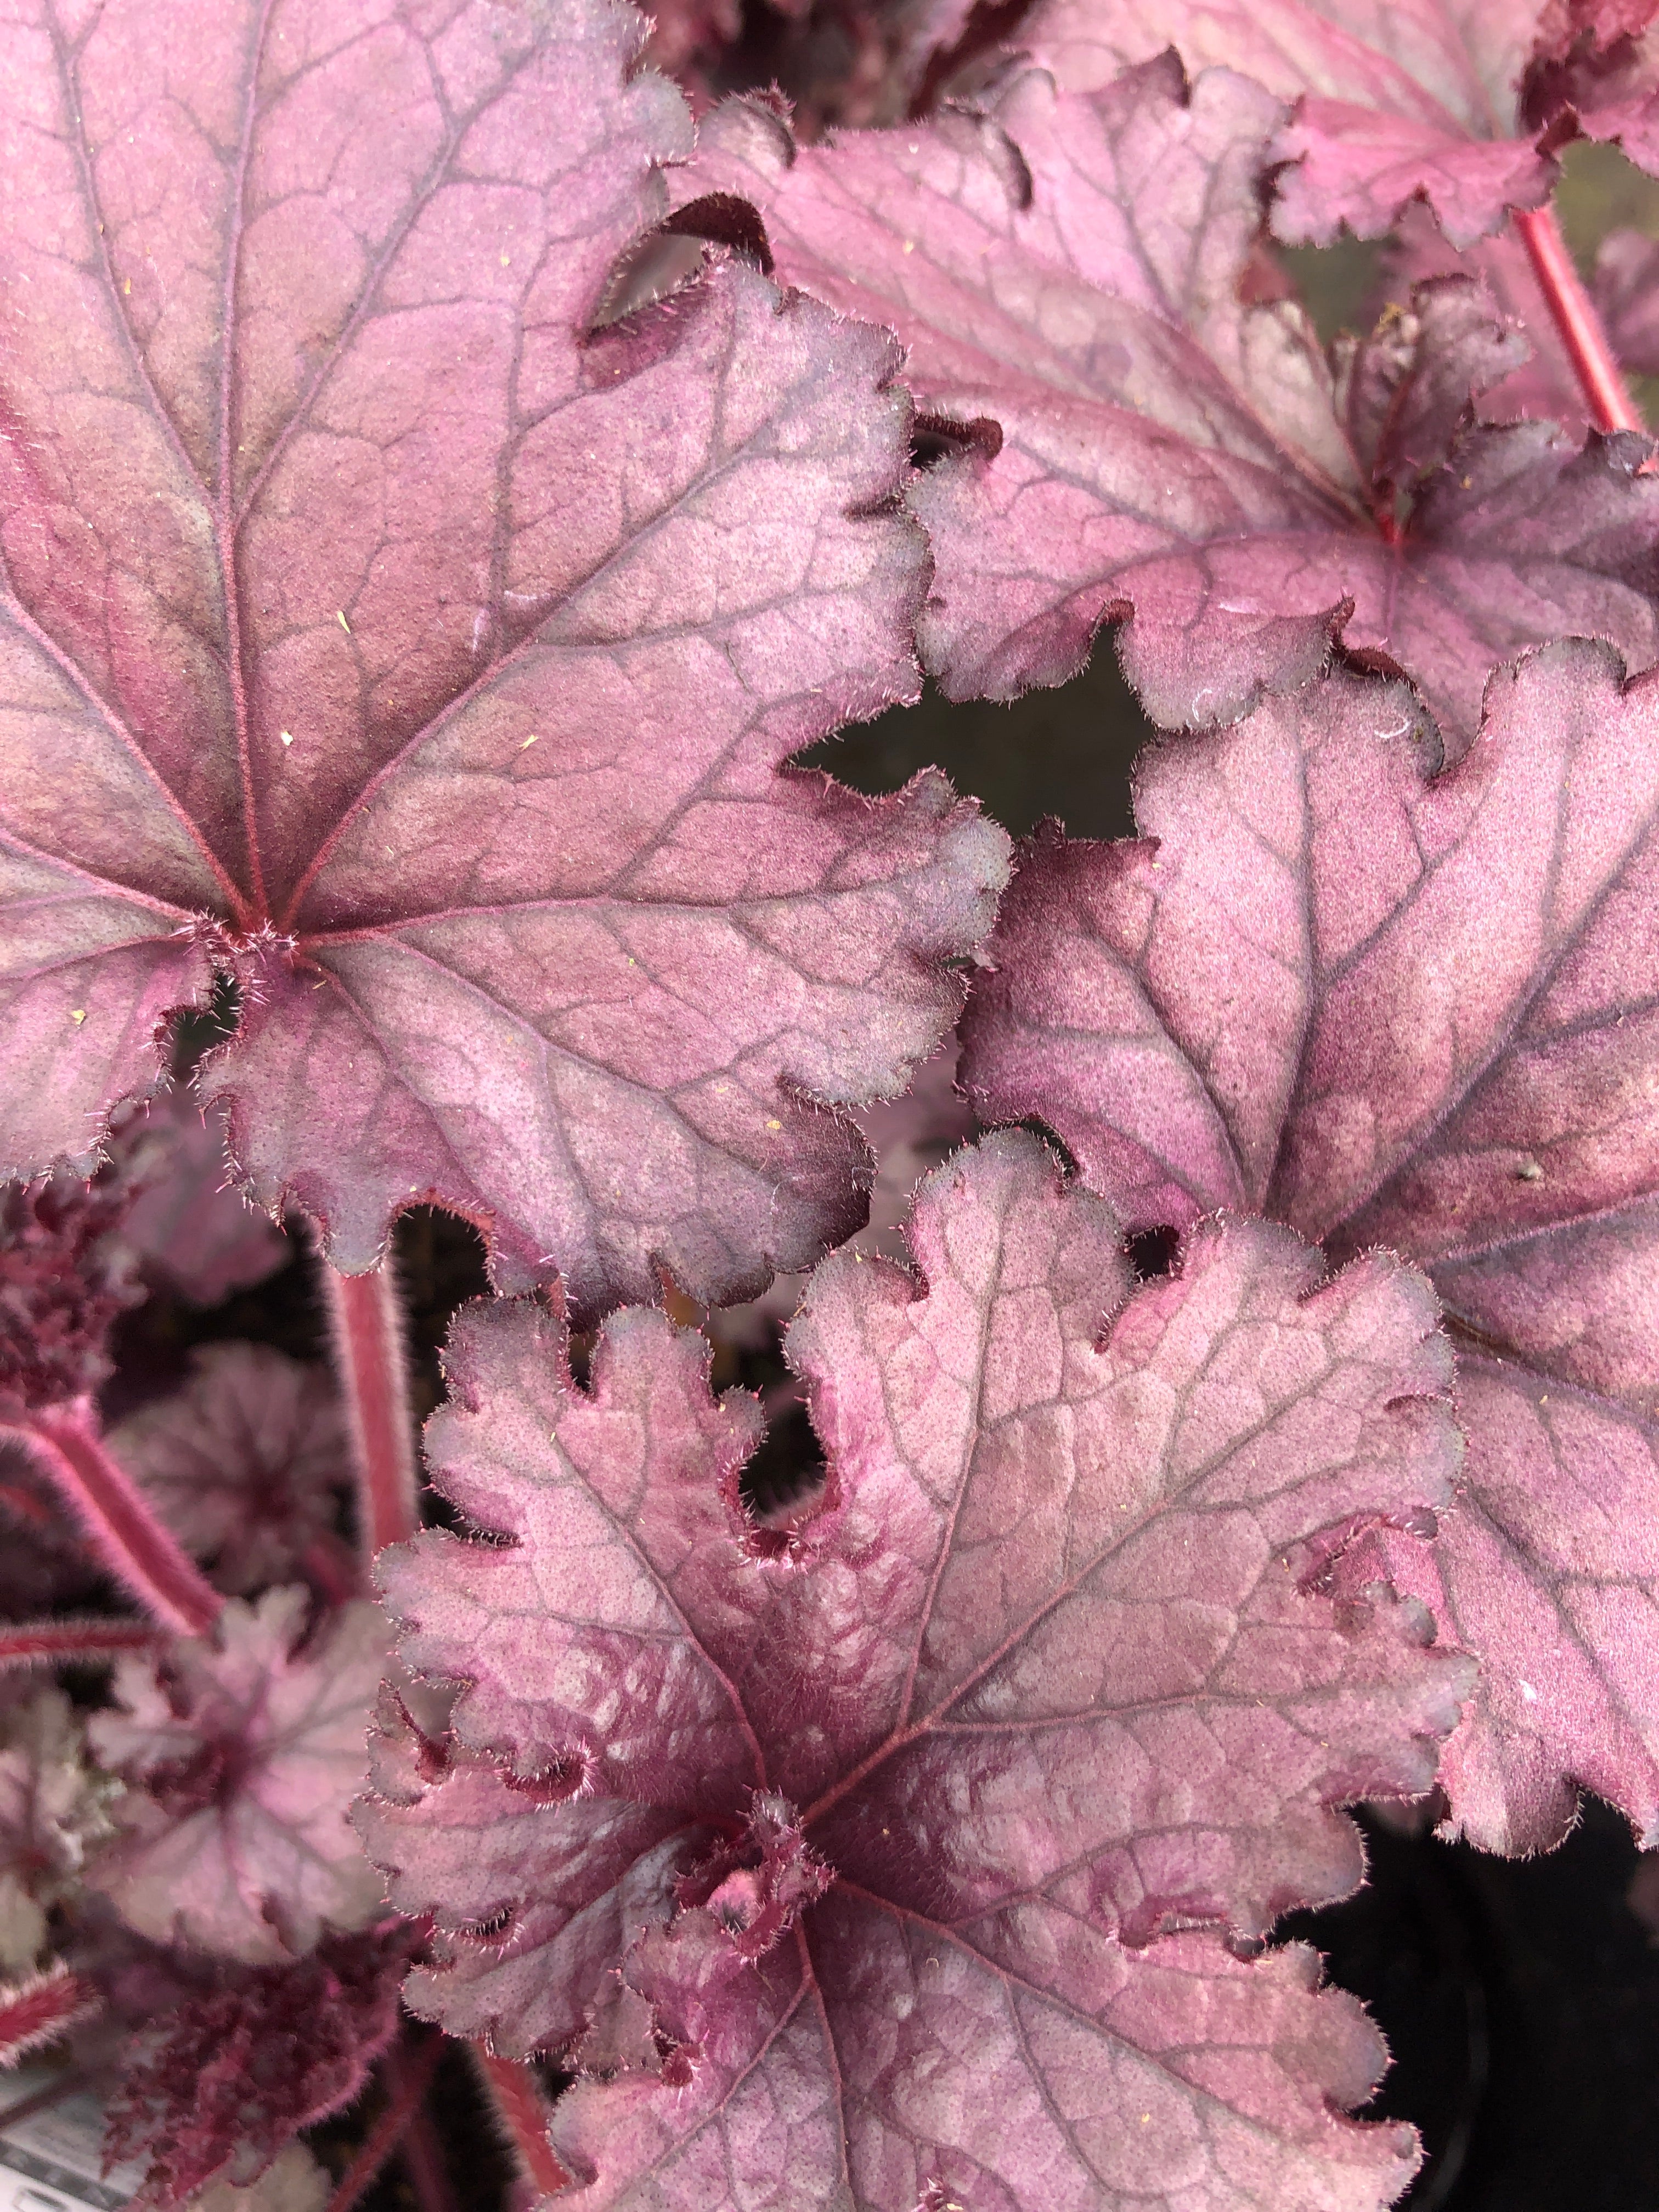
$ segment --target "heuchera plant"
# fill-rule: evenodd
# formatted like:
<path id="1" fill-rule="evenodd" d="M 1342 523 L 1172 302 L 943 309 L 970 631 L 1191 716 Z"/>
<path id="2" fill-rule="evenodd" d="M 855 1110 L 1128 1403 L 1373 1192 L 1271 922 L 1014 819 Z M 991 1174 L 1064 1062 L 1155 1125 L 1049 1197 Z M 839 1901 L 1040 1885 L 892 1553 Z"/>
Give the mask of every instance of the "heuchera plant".
<path id="1" fill-rule="evenodd" d="M 30 2105 L 91 2089 L 149 2207 L 349 2212 L 396 2154 L 422 2212 L 451 2212 L 442 2062 L 465 2047 L 509 2151 L 514 2199 L 647 2212 L 1374 2212 L 1416 2169 L 1413 2130 L 1363 2116 L 1387 2056 L 1366 2015 L 1276 1923 L 1363 1880 L 1356 1803 L 1412 1803 L 1488 1851 L 1551 1848 L 1589 1787 L 1659 1837 L 1659 471 L 1626 377 L 1658 366 L 1650 240 L 1618 231 L 1581 278 L 1551 200 L 1573 138 L 1659 166 L 1659 37 L 1644 0 L 1451 8 L 1441 0 L 1048 0 L 1028 17 L 940 0 L 629 9 L 613 0 L 16 0 L 0 67 L 0 2068 L 47 2059 Z M 1159 737 L 1135 769 L 1136 838 L 1010 842 L 935 769 L 872 799 L 791 757 L 921 690 L 1000 700 L 1076 672 L 1106 624 Z M 392 1235 L 421 1206 L 477 1231 L 492 1291 L 459 1316 L 422 1444 Z M 1280 248 L 1381 240 L 1368 326 L 1322 343 Z M 332 1372 L 272 1318 L 310 1264 Z"/>

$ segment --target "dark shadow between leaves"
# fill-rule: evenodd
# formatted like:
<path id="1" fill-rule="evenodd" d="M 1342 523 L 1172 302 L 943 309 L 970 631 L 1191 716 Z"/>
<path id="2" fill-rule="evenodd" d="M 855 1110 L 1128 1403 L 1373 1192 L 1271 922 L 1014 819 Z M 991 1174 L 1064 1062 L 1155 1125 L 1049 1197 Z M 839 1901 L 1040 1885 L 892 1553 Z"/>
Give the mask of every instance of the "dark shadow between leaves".
<path id="1" fill-rule="evenodd" d="M 1027 835 L 1045 816 L 1060 816 L 1073 836 L 1108 838 L 1133 834 L 1127 771 L 1142 744 L 1157 734 L 1121 675 L 1109 637 L 1103 633 L 1085 670 L 1065 686 L 1029 692 L 1010 704 L 982 701 L 953 704 L 931 686 L 916 706 L 894 708 L 868 723 L 848 728 L 797 757 L 801 764 L 823 770 L 868 795 L 901 789 L 921 769 L 937 765 L 960 791 L 978 798 L 993 817 L 1015 835 Z"/>

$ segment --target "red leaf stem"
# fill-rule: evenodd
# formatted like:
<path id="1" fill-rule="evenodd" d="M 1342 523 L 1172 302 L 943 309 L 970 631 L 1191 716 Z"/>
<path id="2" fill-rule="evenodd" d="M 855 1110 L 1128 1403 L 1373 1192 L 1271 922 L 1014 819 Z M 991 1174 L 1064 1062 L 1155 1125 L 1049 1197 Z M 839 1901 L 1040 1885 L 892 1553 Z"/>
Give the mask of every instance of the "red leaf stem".
<path id="1" fill-rule="evenodd" d="M 540 2198 L 556 2194 L 568 2186 L 570 2179 L 548 2139 L 549 2107 L 530 2065 L 498 2057 L 476 2044 L 471 2049 L 477 2069 L 499 2119 L 509 2148 L 521 2172 Z"/>
<path id="2" fill-rule="evenodd" d="M 405 2066 L 395 2072 L 382 2067 L 390 2099 L 330 2199 L 326 2212 L 349 2212 L 366 2194 L 390 2156 L 399 2147 L 430 2085 L 442 2047 L 442 2037 L 436 2033 L 425 2037 Z"/>
<path id="3" fill-rule="evenodd" d="M 70 1506 L 98 1556 L 130 1592 L 167 1628 L 187 1636 L 203 1635 L 218 1618 L 223 1601 L 151 1509 L 143 1494 L 92 1430 L 85 1410 L 71 1407 L 11 1417 L 0 1431 L 17 1439 Z"/>
<path id="4" fill-rule="evenodd" d="M 13 2070 L 26 2057 L 52 2043 L 73 2027 L 91 2017 L 100 2003 L 96 1991 L 60 1962 L 15 1984 L 0 1987 L 0 2069 Z"/>
<path id="5" fill-rule="evenodd" d="M 127 1651 L 153 1648 L 160 1640 L 156 1631 L 149 1622 L 81 1617 L 0 1626 L 0 1670 L 77 1660 L 94 1661 Z"/>
<path id="6" fill-rule="evenodd" d="M 1552 204 L 1534 210 L 1513 210 L 1512 218 L 1585 398 L 1587 410 L 1596 428 L 1605 433 L 1619 430 L 1645 431 L 1646 424 L 1631 397 L 1595 306 L 1575 267 Z"/>
<path id="7" fill-rule="evenodd" d="M 402 1311 L 389 1257 L 376 1272 L 346 1275 L 320 1259 L 319 1266 L 331 1319 L 337 1370 L 348 1416 L 358 1492 L 360 1540 L 368 1560 L 386 1545 L 410 1538 L 419 1526 L 412 1420 L 409 1404 Z"/>

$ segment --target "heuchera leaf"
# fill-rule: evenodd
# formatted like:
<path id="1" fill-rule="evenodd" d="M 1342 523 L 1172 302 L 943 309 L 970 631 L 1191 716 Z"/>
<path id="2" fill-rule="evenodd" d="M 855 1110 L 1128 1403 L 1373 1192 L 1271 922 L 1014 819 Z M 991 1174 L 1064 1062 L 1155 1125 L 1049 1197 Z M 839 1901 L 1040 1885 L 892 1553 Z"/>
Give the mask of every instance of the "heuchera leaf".
<path id="1" fill-rule="evenodd" d="M 353 1931 L 376 1915 L 381 1892 L 348 1823 L 347 1811 L 362 1778 L 366 1732 L 387 1643 L 379 1608 L 360 1601 L 342 1609 L 312 1649 L 299 1649 L 307 1594 L 287 1588 L 269 1592 L 254 1605 L 230 1600 L 211 1640 L 179 1644 L 163 1660 L 124 1659 L 115 1671 L 116 1710 L 95 1714 L 88 1730 L 97 1758 L 130 1785 L 115 1810 L 118 1836 L 88 1869 L 88 1882 L 109 1897 L 130 1927 L 159 1942 L 179 1942 L 252 1966 L 280 1962 L 313 1949 L 325 1929 Z"/>
<path id="2" fill-rule="evenodd" d="M 420 1946 L 419 1929 L 384 1922 L 358 1935 L 325 1936 L 310 1957 L 276 1966 L 250 1968 L 116 1942 L 94 1969 L 114 2014 L 135 2021 L 108 2118 L 107 2157 L 149 2160 L 139 2204 L 158 2208 L 180 2204 L 216 2176 L 245 2186 L 269 2167 L 299 2130 L 349 2103 L 398 2027 L 398 1972 Z"/>
<path id="3" fill-rule="evenodd" d="M 890 323 L 903 339 L 924 423 L 957 427 L 956 451 L 921 476 L 911 495 L 933 543 L 939 574 L 919 630 L 925 657 L 950 696 L 1005 697 L 1076 672 L 1102 620 L 1131 615 L 1119 651 L 1153 719 L 1171 728 L 1233 720 L 1263 688 L 1291 688 L 1315 672 L 1337 635 L 1359 656 L 1412 677 L 1457 749 L 1474 734 L 1488 670 L 1521 646 L 1567 633 L 1606 635 L 1638 666 L 1654 659 L 1659 480 L 1636 476 L 1649 441 L 1629 433 L 1575 447 L 1544 423 L 1485 427 L 1470 422 L 1472 395 L 1517 364 L 1517 341 L 1478 312 L 1424 308 L 1408 354 L 1382 333 L 1358 377 L 1334 374 L 1302 311 L 1284 299 L 1250 300 L 1277 100 L 1243 78 L 1212 70 L 1188 86 L 1169 54 L 1087 95 L 1060 94 L 1040 70 L 1014 79 L 985 113 L 798 149 L 763 101 L 736 101 L 709 120 L 700 161 L 678 189 L 744 193 L 761 210 L 779 271 L 843 309 Z M 1387 412 L 1349 407 L 1354 391 L 1432 392 L 1409 452 L 1379 435 Z"/>
<path id="4" fill-rule="evenodd" d="M 6 1163 L 88 1151 L 116 1099 L 156 1079 L 155 1024 L 220 971 L 240 984 L 241 1030 L 201 1082 L 229 1106 L 234 1153 L 258 1202 L 316 1215 L 340 1265 L 369 1265 L 397 1209 L 430 1196 L 480 1223 L 507 1285 L 562 1268 L 583 1303 L 652 1293 L 660 1262 L 700 1297 L 750 1291 L 854 1226 L 857 1137 L 822 1108 L 890 1091 L 953 1016 L 960 986 L 940 965 L 975 944 L 1005 872 L 1005 842 L 935 775 L 878 803 L 777 767 L 793 750 L 915 689 L 908 622 L 926 570 L 921 533 L 893 508 L 909 416 L 891 345 L 723 260 L 643 319 L 593 330 L 618 255 L 665 205 L 660 167 L 690 151 L 690 118 L 672 87 L 635 64 L 643 20 L 603 0 L 478 0 L 433 19 L 354 0 L 319 18 L 300 0 L 195 7 L 118 0 L 70 37 L 35 0 L 9 31 L 0 149 L 11 184 L 0 218 L 8 406 L 1 444 L 0 894 L 5 902 Z"/>
<path id="5" fill-rule="evenodd" d="M 123 1224 L 124 1238 L 137 1255 L 146 1274 L 205 1307 L 266 1279 L 290 1257 L 291 1247 L 277 1228 L 253 1209 L 231 1183 L 222 1108 L 204 1114 L 186 1089 L 177 1088 L 127 1115 L 118 1127 L 116 1147 L 139 1189 Z"/>
<path id="6" fill-rule="evenodd" d="M 1530 357 L 1486 390 L 1482 410 L 1498 419 L 1544 416 L 1559 423 L 1577 440 L 1589 429 L 1583 392 L 1539 287 L 1525 248 L 1511 232 L 1500 232 L 1460 253 L 1449 246 L 1424 209 L 1407 209 L 1387 258 L 1388 289 L 1396 301 L 1407 297 L 1413 285 L 1431 277 L 1465 275 L 1484 283 L 1499 310 L 1525 331 Z M 1599 246 L 1589 290 L 1615 359 L 1628 372 L 1653 374 L 1659 360 L 1659 243 L 1632 230 L 1614 230 Z"/>
<path id="7" fill-rule="evenodd" d="M 320 1371 L 263 1345 L 234 1342 L 198 1348 L 182 1389 L 142 1408 L 110 1432 L 108 1445 L 119 1463 L 137 1480 L 180 1543 L 207 1566 L 216 1586 L 232 1595 L 251 1595 L 298 1572 L 311 1547 L 332 1535 L 339 1496 L 351 1479 L 349 1448 L 338 1401 Z"/>
<path id="8" fill-rule="evenodd" d="M 923 1175 L 973 1133 L 973 1114 L 955 1083 L 958 1045 L 953 1035 L 932 1058 L 917 1067 L 905 1094 L 857 1111 L 854 1118 L 873 1155 L 875 1172 L 869 1195 L 869 1217 L 866 1226 L 846 1243 L 866 1253 L 904 1256 L 904 1233 L 915 1188 Z M 802 1274 L 779 1277 L 761 1298 L 746 1305 L 709 1313 L 706 1324 L 718 1347 L 772 1345 L 794 1311 L 807 1278 Z"/>
<path id="9" fill-rule="evenodd" d="M 1403 688 L 1334 678 L 1220 735 L 1163 745 L 1142 759 L 1136 803 L 1142 841 L 1097 846 L 1043 836 L 1024 859 L 994 949 L 998 969 L 969 1012 L 963 1074 L 988 1117 L 1040 1115 L 1135 1224 L 1186 1224 L 1218 1206 L 1264 1208 L 1340 1257 L 1381 1243 L 1429 1268 L 1461 1340 L 1460 1413 L 1469 1440 L 1462 1493 L 1432 1554 L 1406 1535 L 1377 1536 L 1345 1565 L 1431 1597 L 1446 1636 L 1486 1662 L 1480 1690 L 1442 1762 L 1454 1828 L 1488 1848 L 1524 1852 L 1559 1840 L 1583 1782 L 1624 1808 L 1650 1844 L 1659 1837 L 1659 1095 L 1654 1082 L 1659 963 L 1659 687 L 1650 677 L 1625 687 L 1607 652 L 1581 641 L 1552 647 L 1495 678 L 1482 735 L 1456 769 L 1428 776 L 1419 714 Z"/>
<path id="10" fill-rule="evenodd" d="M 1046 0 L 1020 36 L 1066 89 L 1097 91 L 1125 64 L 1145 62 L 1173 43 L 1192 70 L 1218 64 L 1244 72 L 1297 107 L 1278 150 L 1292 166 L 1278 179 L 1273 218 L 1276 233 L 1289 242 L 1330 244 L 1344 226 L 1361 238 L 1386 233 L 1407 200 L 1426 199 L 1452 242 L 1463 246 L 1499 226 L 1509 207 L 1535 208 L 1547 198 L 1557 173 L 1549 149 L 1579 128 L 1597 137 L 1623 137 L 1633 159 L 1646 159 L 1654 125 L 1648 106 L 1659 63 L 1644 36 L 1652 5 L 1580 5 L 1571 0 Z"/>
<path id="11" fill-rule="evenodd" d="M 465 1319 L 449 1368 L 455 1400 L 428 1431 L 436 1482 L 492 1543 L 431 1533 L 380 1558 L 410 1664 L 463 1683 L 447 1743 L 392 1715 L 361 1826 L 402 1908 L 435 1914 L 434 1966 L 410 1985 L 415 2008 L 512 2052 L 559 2049 L 586 2077 L 555 2118 L 575 2205 L 669 2208 L 1098 2205 L 1371 2207 L 1399 2190 L 1413 2162 L 1407 2131 L 1349 2123 L 1382 2058 L 1368 2024 L 1296 1948 L 1251 1962 L 1199 1923 L 1223 1923 L 1245 1950 L 1292 1899 L 1340 1894 L 1361 1872 L 1344 1800 L 1421 1789 L 1469 1679 L 1463 1663 L 1423 1648 L 1425 1617 L 1387 1597 L 1340 1602 L 1311 1588 L 1357 1524 L 1431 1510 L 1456 1465 L 1444 1344 L 1425 1284 L 1389 1259 L 1364 1258 L 1330 1280 L 1294 1236 L 1259 1222 L 1200 1231 L 1172 1279 L 1134 1288 L 1113 1211 L 1063 1182 L 1046 1147 L 1018 1133 L 959 1153 L 921 1185 L 911 1235 L 919 1273 L 848 1253 L 821 1266 L 788 1338 L 830 1463 L 823 1495 L 781 1529 L 745 1517 L 737 1476 L 756 1429 L 750 1402 L 709 1396 L 705 1345 L 644 1310 L 607 1323 L 586 1394 L 571 1382 L 562 1325 L 529 1306 Z"/>

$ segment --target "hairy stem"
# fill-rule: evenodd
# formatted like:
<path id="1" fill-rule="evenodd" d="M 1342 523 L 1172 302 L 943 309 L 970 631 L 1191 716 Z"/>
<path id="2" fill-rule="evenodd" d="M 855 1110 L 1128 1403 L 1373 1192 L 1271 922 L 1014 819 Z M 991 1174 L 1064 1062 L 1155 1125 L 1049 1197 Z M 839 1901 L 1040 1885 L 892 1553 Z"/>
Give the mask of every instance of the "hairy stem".
<path id="1" fill-rule="evenodd" d="M 53 2043 L 70 2029 L 94 2017 L 100 2007 L 98 1991 L 59 1962 L 0 1990 L 0 2069 L 14 2070 L 27 2056 Z"/>
<path id="2" fill-rule="evenodd" d="M 153 1649 L 161 1641 L 155 1628 L 149 1623 L 86 1616 L 0 1626 L 0 1670 L 76 1661 L 95 1662 L 131 1650 Z"/>
<path id="3" fill-rule="evenodd" d="M 1645 424 L 1630 394 L 1596 311 L 1572 261 L 1552 204 L 1534 210 L 1513 210 L 1511 216 L 1583 394 L 1589 415 L 1597 428 L 1604 432 L 1645 429 Z"/>
<path id="4" fill-rule="evenodd" d="M 357 1483 L 359 1531 L 366 1564 L 385 1546 L 409 1538 L 419 1526 L 414 1440 L 404 1357 L 403 1315 L 390 1256 L 379 1270 L 364 1275 L 346 1275 L 319 1260 L 321 1279 L 331 1319 L 337 1370 L 346 1406 Z"/>
<path id="5" fill-rule="evenodd" d="M 349 2212 L 372 2185 L 385 2163 L 398 2147 L 429 2087 L 441 2051 L 442 2037 L 435 2033 L 425 2038 L 403 2066 L 392 2071 L 381 2063 L 389 2100 L 337 2185 L 325 2212 Z"/>
<path id="6" fill-rule="evenodd" d="M 536 2075 L 527 2064 L 499 2057 L 474 2045 L 471 2054 L 522 2178 L 531 2185 L 538 2198 L 550 2197 L 567 2187 L 570 2180 L 548 2140 L 549 2110 Z"/>
<path id="7" fill-rule="evenodd" d="M 89 1407 L 68 1407 L 19 1417 L 0 1431 L 21 1443 L 34 1463 L 68 1504 L 102 1563 L 158 1620 L 174 1632 L 194 1636 L 206 1633 L 219 1616 L 224 1601 L 202 1575 L 94 1431 Z"/>

